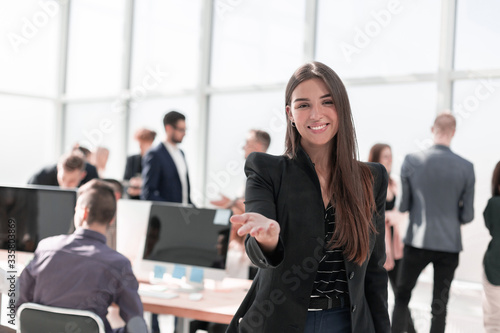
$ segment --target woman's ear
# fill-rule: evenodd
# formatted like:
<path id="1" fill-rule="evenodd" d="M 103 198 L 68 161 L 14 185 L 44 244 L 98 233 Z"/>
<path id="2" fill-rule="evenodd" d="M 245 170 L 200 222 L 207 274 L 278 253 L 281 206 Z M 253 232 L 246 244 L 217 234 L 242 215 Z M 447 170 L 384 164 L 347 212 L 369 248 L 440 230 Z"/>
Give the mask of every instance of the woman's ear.
<path id="1" fill-rule="evenodd" d="M 289 121 L 294 122 L 293 116 L 291 112 L 290 106 L 287 105 L 286 108 L 287 118 L 288 116 Z"/>

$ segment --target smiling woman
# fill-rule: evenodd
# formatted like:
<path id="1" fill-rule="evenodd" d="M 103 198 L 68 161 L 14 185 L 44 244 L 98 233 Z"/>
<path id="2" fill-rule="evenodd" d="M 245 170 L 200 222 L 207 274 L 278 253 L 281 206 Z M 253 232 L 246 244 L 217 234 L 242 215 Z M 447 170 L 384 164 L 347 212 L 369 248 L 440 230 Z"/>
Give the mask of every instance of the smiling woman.
<path id="1" fill-rule="evenodd" d="M 287 118 L 286 151 L 282 157 L 253 152 L 248 156 L 245 168 L 247 177 L 246 192 L 246 214 L 232 216 L 231 221 L 240 226 L 238 233 L 241 237 L 247 233 L 246 250 L 249 257 L 260 269 L 248 294 L 235 315 L 227 332 L 332 332 L 336 333 L 359 332 L 388 332 L 390 328 L 387 306 L 387 275 L 383 265 L 385 261 L 384 233 L 385 229 L 384 211 L 387 187 L 387 172 L 380 164 L 360 162 L 356 160 L 356 140 L 349 101 L 343 83 L 332 69 L 318 61 L 304 65 L 295 72 L 287 84 L 285 108 Z"/>

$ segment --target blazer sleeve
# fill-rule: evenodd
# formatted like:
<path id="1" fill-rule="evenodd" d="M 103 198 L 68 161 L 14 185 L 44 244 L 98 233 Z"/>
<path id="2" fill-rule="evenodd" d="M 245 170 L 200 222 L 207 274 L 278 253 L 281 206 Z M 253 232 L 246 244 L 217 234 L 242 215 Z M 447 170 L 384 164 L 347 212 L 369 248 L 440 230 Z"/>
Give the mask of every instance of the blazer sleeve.
<path id="1" fill-rule="evenodd" d="M 387 290 L 388 279 L 387 272 L 383 266 L 386 260 L 385 243 L 385 206 L 388 182 L 388 175 L 385 169 L 381 164 L 377 164 L 377 169 L 374 175 L 374 188 L 376 188 L 375 196 L 376 212 L 374 218 L 375 226 L 378 232 L 375 236 L 375 242 L 374 247 L 368 262 L 365 278 L 365 295 L 373 320 L 375 332 L 379 333 L 383 332 L 385 333 L 390 331 L 390 323 L 387 300 L 388 294 Z"/>
<path id="2" fill-rule="evenodd" d="M 42 172 L 39 172 L 30 177 L 32 178 L 28 180 L 27 184 L 31 184 L 36 185 L 43 184 L 43 181 L 41 180 L 42 176 Z"/>
<path id="3" fill-rule="evenodd" d="M 486 228 L 489 230 L 491 236 L 493 236 L 494 232 L 495 225 L 500 219 L 500 197 L 493 197 L 491 198 L 490 198 L 485 209 L 483 213 L 484 220 Z"/>
<path id="4" fill-rule="evenodd" d="M 124 173 L 123 179 L 125 180 L 129 180 L 134 176 L 133 172 L 134 164 L 134 157 L 132 156 L 128 156 L 126 160 L 125 172 Z"/>
<path id="5" fill-rule="evenodd" d="M 411 173 L 411 164 L 409 161 L 409 156 L 406 156 L 401 168 L 401 178 L 402 194 L 399 209 L 400 212 L 405 212 L 411 209 L 412 200 L 411 187 L 409 177 Z"/>
<path id="6" fill-rule="evenodd" d="M 247 177 L 245 199 L 245 213 L 251 212 L 258 213 L 272 220 L 276 220 L 276 208 L 274 192 L 275 185 L 269 173 L 269 169 L 277 167 L 272 165 L 272 159 L 275 157 L 261 153 L 253 153 L 248 156 L 245 165 L 245 173 Z M 271 255 L 266 255 L 261 249 L 258 243 L 254 237 L 248 236 L 246 240 L 246 250 L 249 258 L 258 268 L 273 268 L 279 265 L 284 257 L 284 248 L 281 237 L 280 238 L 276 250 Z"/>
<path id="7" fill-rule="evenodd" d="M 474 216 L 474 198 L 475 176 L 473 166 L 471 165 L 467 175 L 465 187 L 460 200 L 459 219 L 461 224 L 469 223 L 473 220 Z"/>
<path id="8" fill-rule="evenodd" d="M 42 169 L 35 174 L 28 180 L 28 184 L 39 185 L 55 186 L 59 186 L 57 178 L 57 168 L 54 164 L 54 166 Z"/>
<path id="9" fill-rule="evenodd" d="M 150 150 L 143 158 L 142 162 L 143 170 L 142 169 L 143 186 L 140 197 L 145 200 L 160 201 L 167 201 L 159 195 L 159 191 L 161 167 L 158 157 L 154 152 Z"/>

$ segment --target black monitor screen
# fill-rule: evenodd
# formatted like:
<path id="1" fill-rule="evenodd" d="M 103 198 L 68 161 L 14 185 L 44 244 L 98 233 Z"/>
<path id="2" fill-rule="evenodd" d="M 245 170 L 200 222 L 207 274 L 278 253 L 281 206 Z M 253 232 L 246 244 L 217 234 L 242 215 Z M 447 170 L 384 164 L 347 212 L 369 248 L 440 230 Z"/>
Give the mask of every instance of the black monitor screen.
<path id="1" fill-rule="evenodd" d="M 14 187 L 0 186 L 0 249 L 9 249 L 9 233 L 15 235 L 15 245 L 17 251 L 34 252 L 40 240 L 50 236 L 70 233 L 73 229 L 73 222 L 74 210 L 76 202 L 76 190 L 62 190 L 56 187 L 52 188 L 39 186 L 19 187 Z M 12 245 L 12 235 L 10 242 Z"/>
<path id="2" fill-rule="evenodd" d="M 142 259 L 211 268 L 224 269 L 230 230 L 230 222 L 231 210 L 225 209 L 204 209 L 154 202 L 151 207 L 146 240 Z"/>

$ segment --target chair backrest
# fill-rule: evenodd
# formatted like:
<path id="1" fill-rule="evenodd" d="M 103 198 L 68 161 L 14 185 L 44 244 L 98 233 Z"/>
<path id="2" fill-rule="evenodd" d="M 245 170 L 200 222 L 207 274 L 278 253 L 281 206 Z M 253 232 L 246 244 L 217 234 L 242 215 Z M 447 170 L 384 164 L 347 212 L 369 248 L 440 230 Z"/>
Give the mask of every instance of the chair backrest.
<path id="1" fill-rule="evenodd" d="M 17 312 L 17 333 L 42 333 L 65 332 L 98 333 L 106 333 L 102 319 L 94 313 L 90 311 L 55 307 L 31 303 L 24 303 L 19 308 Z"/>

